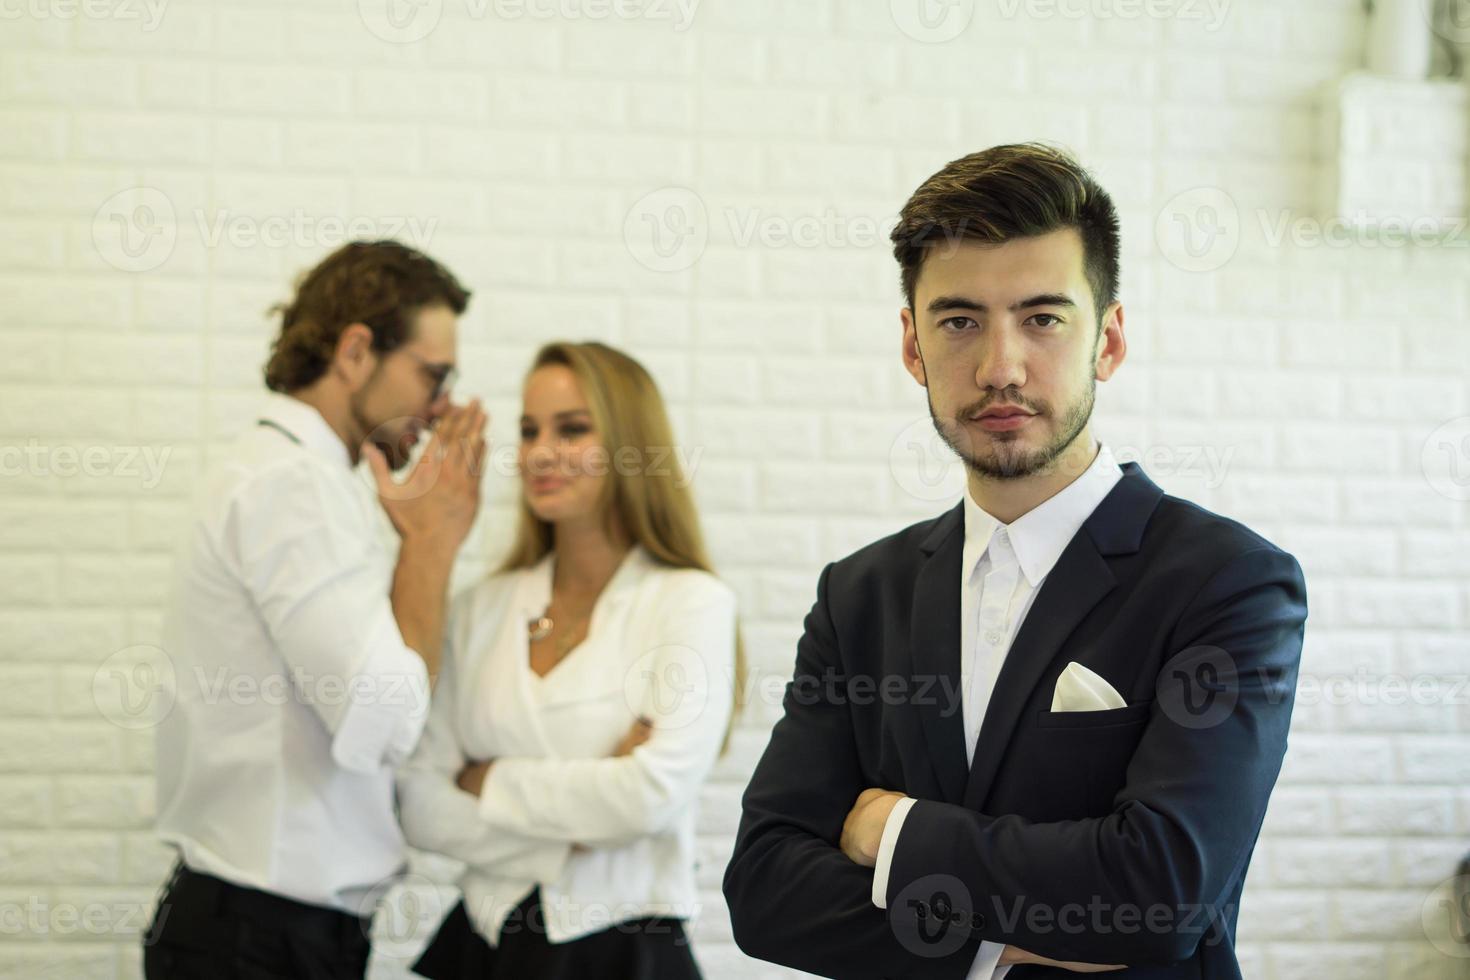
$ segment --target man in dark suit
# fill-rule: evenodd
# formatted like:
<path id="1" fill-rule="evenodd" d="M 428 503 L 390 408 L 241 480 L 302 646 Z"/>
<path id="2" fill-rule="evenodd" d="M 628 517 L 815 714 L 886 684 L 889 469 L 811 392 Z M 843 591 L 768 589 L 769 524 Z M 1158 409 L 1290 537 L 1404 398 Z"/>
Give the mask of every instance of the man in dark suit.
<path id="1" fill-rule="evenodd" d="M 749 954 L 823 976 L 1033 979 L 1107 970 L 1123 978 L 1240 979 L 1234 937 L 1243 882 L 1285 749 L 1307 610 L 1303 577 L 1294 558 L 1238 523 L 1166 494 L 1133 462 L 1120 466 L 1090 432 L 1096 382 L 1110 379 L 1126 355 L 1118 287 L 1118 223 L 1110 198 L 1072 158 L 1042 145 L 997 146 L 949 164 L 914 193 L 892 234 L 908 305 L 902 312 L 904 364 L 926 391 L 934 426 L 966 464 L 966 497 L 947 513 L 872 544 L 822 571 L 780 719 L 743 799 L 743 819 L 723 884 L 737 943 Z"/>

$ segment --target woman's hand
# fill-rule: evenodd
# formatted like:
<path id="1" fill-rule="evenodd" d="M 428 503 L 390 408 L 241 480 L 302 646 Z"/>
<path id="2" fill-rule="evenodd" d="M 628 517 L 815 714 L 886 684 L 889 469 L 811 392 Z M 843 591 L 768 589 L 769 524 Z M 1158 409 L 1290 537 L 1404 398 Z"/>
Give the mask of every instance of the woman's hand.
<path id="1" fill-rule="evenodd" d="M 652 724 L 645 718 L 640 716 L 618 744 L 612 754 L 613 757 L 620 757 L 629 755 L 634 749 L 648 741 L 652 731 Z"/>
<path id="2" fill-rule="evenodd" d="M 645 718 L 639 717 L 618 744 L 610 757 L 621 757 L 630 755 L 633 750 L 647 741 L 651 735 L 653 725 Z M 571 849 L 573 853 L 587 853 L 592 849 L 580 843 L 573 843 Z"/>

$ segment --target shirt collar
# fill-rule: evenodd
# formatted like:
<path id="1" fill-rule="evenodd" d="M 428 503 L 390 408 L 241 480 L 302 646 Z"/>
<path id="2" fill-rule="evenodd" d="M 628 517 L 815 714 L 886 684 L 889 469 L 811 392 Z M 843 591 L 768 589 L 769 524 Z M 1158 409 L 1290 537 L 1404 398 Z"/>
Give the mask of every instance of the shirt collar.
<path id="1" fill-rule="evenodd" d="M 270 391 L 258 417 L 283 429 L 307 448 L 331 461 L 350 469 L 353 465 L 346 445 L 315 407 L 284 393 Z"/>
<path id="2" fill-rule="evenodd" d="M 1069 543 L 1087 519 L 1122 477 L 1122 471 L 1108 447 L 1102 443 L 1091 464 L 1080 476 L 1054 495 L 1008 525 L 1004 525 L 974 502 L 967 486 L 964 496 L 965 538 L 963 559 L 964 582 L 970 582 L 981 559 L 986 553 L 997 530 L 1003 526 L 1021 568 L 1031 586 L 1037 587 L 1054 566 Z"/>

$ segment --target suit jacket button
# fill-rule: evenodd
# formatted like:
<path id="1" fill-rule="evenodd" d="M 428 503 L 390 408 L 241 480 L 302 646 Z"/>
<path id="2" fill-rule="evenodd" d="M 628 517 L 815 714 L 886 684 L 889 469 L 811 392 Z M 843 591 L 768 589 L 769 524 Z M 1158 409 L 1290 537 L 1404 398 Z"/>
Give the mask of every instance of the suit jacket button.
<path id="1" fill-rule="evenodd" d="M 915 905 L 915 913 L 917 918 L 922 919 L 926 918 L 929 910 L 927 903 L 920 901 Z"/>
<path id="2" fill-rule="evenodd" d="M 973 929 L 978 930 L 984 929 L 986 924 L 986 918 L 983 913 L 977 911 L 971 915 L 971 924 Z"/>

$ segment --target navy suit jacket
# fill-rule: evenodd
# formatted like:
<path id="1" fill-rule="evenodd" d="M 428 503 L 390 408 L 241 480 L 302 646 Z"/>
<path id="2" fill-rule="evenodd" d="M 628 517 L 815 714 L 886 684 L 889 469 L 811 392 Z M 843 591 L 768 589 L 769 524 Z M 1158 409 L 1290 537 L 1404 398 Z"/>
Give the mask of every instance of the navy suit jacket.
<path id="1" fill-rule="evenodd" d="M 1037 594 L 999 672 L 970 767 L 966 762 L 959 684 L 963 506 L 886 538 L 824 568 L 799 646 L 783 712 L 743 797 L 743 814 L 724 884 L 736 941 L 750 955 L 832 978 L 964 977 L 982 940 L 1009 943 L 1057 960 L 1129 965 L 1118 980 L 1239 980 L 1234 931 L 1245 874 L 1285 752 L 1307 609 L 1303 576 L 1296 559 L 1242 525 L 1164 492 L 1133 462 L 1072 539 Z M 862 789 L 893 789 L 915 798 L 891 862 L 886 912 L 871 904 L 872 871 L 849 860 L 837 847 L 844 819 Z M 1051 713 L 1052 689 L 1069 661 L 1078 661 L 1109 681 L 1128 703 L 1115 710 Z M 1056 967 L 1014 966 L 1007 980 L 1077 977 Z"/>

